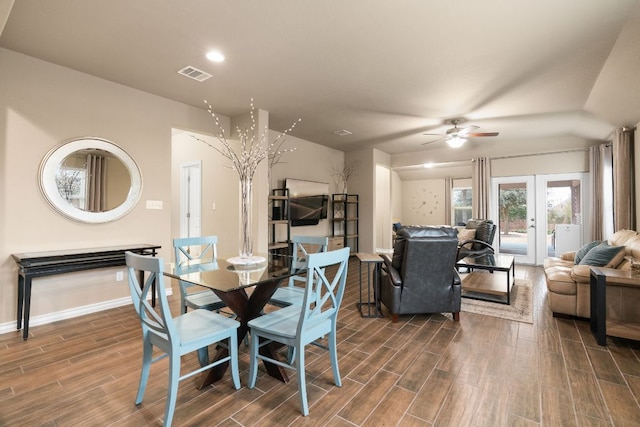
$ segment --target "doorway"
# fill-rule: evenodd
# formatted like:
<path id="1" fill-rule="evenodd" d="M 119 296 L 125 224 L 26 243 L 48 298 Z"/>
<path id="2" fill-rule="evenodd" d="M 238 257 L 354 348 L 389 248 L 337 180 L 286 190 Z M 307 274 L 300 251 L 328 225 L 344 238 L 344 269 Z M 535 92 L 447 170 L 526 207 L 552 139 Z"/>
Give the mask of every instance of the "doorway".
<path id="1" fill-rule="evenodd" d="M 494 246 L 497 252 L 514 256 L 517 263 L 525 264 L 540 265 L 546 257 L 558 255 L 557 250 L 576 250 L 581 246 L 588 223 L 588 214 L 584 209 L 585 202 L 584 198 L 586 177 L 586 173 L 573 173 L 530 176 L 502 177 L 492 179 L 492 218 L 497 218 L 497 231 Z"/>
<path id="2" fill-rule="evenodd" d="M 181 173 L 180 194 L 180 237 L 197 237 L 201 236 L 201 161 L 196 161 L 182 164 L 180 168 Z"/>

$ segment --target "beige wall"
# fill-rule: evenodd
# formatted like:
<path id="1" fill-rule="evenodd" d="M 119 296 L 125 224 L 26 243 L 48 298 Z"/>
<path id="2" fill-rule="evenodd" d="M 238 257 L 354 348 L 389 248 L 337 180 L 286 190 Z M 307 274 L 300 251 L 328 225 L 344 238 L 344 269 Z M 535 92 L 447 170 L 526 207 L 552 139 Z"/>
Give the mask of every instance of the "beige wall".
<path id="1" fill-rule="evenodd" d="M 491 176 L 516 176 L 550 174 L 584 172 L 589 172 L 589 152 L 585 149 L 580 149 L 577 151 L 540 155 L 530 155 L 521 157 L 499 158 L 495 158 L 491 160 Z"/>
<path id="2" fill-rule="evenodd" d="M 403 198 L 402 203 L 403 221 L 403 225 L 436 225 L 445 224 L 445 182 L 442 178 L 432 180 L 410 181 L 403 182 L 402 189 Z"/>
<path id="3" fill-rule="evenodd" d="M 237 249 L 239 238 L 237 230 L 239 217 L 238 208 L 239 204 L 238 177 L 236 172 L 230 168 L 231 162 L 218 153 L 214 149 L 195 139 L 186 132 L 176 132 L 173 138 L 172 151 L 172 187 L 171 194 L 172 238 L 186 236 L 180 236 L 180 198 L 181 166 L 195 161 L 201 161 L 201 203 L 202 209 L 201 216 L 201 235 L 217 235 L 219 240 L 218 249 L 219 254 L 234 254 Z M 216 138 L 198 133 L 198 137 L 212 144 L 218 144 Z M 212 207 L 215 202 L 215 211 Z"/>
<path id="4" fill-rule="evenodd" d="M 295 149 L 294 151 L 283 154 L 279 163 L 272 167 L 271 188 L 282 188 L 286 178 L 297 179 L 328 183 L 330 193 L 337 191 L 332 173 L 333 169 L 341 170 L 344 163 L 344 152 L 322 146 L 312 142 L 291 136 L 286 136 L 281 149 Z M 332 232 L 331 221 L 331 207 L 329 207 L 328 219 L 322 220 L 315 226 L 297 226 L 291 228 L 291 235 L 330 236 Z M 270 142 L 279 135 L 279 129 L 270 131 Z M 304 120 L 296 126 L 304 127 Z"/>
<path id="5" fill-rule="evenodd" d="M 15 323 L 17 270 L 10 253 L 93 247 L 131 243 L 152 243 L 162 245 L 161 257 L 172 258 L 171 239 L 179 234 L 179 164 L 201 158 L 203 171 L 203 234 L 218 234 L 221 238 L 220 252 L 234 251 L 237 246 L 238 197 L 237 173 L 224 167 L 229 163 L 212 149 L 186 140 L 186 135 L 172 137 L 172 129 L 193 131 L 210 136 L 217 130 L 207 112 L 0 48 L 0 79 L 3 87 L 0 150 L 0 170 L 2 174 L 0 224 L 2 231 L 0 242 L 0 328 Z M 52 210 L 38 191 L 37 172 L 41 159 L 54 146 L 67 139 L 78 136 L 94 136 L 113 141 L 127 151 L 139 164 L 143 177 L 143 191 L 140 203 L 125 217 L 112 223 L 93 225 L 79 223 L 66 219 Z M 102 269 L 36 279 L 33 288 L 32 319 L 86 306 L 107 304 L 111 301 L 130 297 L 126 281 L 115 282 L 115 272 L 123 269 Z M 274 181 L 280 183 L 287 177 L 332 183 L 331 166 L 343 167 L 344 153 L 288 135 L 285 146 L 296 147 L 296 151 L 283 156 L 282 163 L 274 167 Z M 262 163 L 254 181 L 254 218 L 258 250 L 267 249 L 267 166 Z M 301 227 L 291 231 L 305 234 L 328 235 L 331 231 L 328 219 L 316 227 Z M 162 200 L 164 210 L 145 210 L 145 200 Z M 257 114 L 261 127 L 268 122 L 268 113 L 261 110 Z M 228 129 L 232 119 L 220 115 L 224 129 Z"/>
<path id="6" fill-rule="evenodd" d="M 168 257 L 171 238 L 171 130 L 173 126 L 191 129 L 210 129 L 210 119 L 204 111 L 0 48 L 0 80 L 2 87 L 0 133 L 0 183 L 0 326 L 16 320 L 16 266 L 11 257 L 11 253 L 94 247 L 132 243 L 150 243 L 162 245 L 161 256 Z M 51 209 L 38 190 L 37 171 L 43 156 L 54 146 L 67 139 L 82 136 L 95 136 L 113 141 L 129 153 L 139 164 L 143 177 L 143 191 L 140 203 L 122 219 L 111 223 L 95 225 L 83 224 L 66 219 Z M 35 279 L 33 289 L 32 316 L 38 316 L 130 296 L 126 281 L 116 282 L 114 268 Z M 145 210 L 145 200 L 159 200 L 164 202 L 164 210 Z"/>

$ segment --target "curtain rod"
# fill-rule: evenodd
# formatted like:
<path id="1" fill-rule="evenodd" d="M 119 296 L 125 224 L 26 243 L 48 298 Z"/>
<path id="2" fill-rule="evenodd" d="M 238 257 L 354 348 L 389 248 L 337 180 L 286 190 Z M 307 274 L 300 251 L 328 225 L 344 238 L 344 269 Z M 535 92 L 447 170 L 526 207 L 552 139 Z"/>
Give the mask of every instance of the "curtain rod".
<path id="1" fill-rule="evenodd" d="M 490 157 L 490 160 L 507 159 L 523 157 L 527 157 L 544 155 L 555 154 L 559 154 L 577 152 L 584 152 L 589 151 L 589 148 L 583 148 L 579 149 L 562 150 L 556 151 L 541 152 L 533 153 L 521 154 L 506 156 L 494 157 Z"/>

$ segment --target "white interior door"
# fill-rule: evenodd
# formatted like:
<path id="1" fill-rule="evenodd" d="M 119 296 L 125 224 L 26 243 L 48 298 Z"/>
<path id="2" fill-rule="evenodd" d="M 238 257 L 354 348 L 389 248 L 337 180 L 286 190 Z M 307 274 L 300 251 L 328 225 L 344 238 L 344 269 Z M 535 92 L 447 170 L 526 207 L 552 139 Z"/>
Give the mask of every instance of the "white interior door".
<path id="1" fill-rule="evenodd" d="M 181 165 L 180 214 L 180 237 L 197 237 L 201 236 L 201 161 L 195 161 Z"/>
<path id="2" fill-rule="evenodd" d="M 536 264 L 536 213 L 535 182 L 533 176 L 518 176 L 516 177 L 500 177 L 492 179 L 492 218 L 497 218 L 497 230 L 494 242 L 494 248 L 500 253 L 514 256 L 517 263 L 526 264 Z"/>

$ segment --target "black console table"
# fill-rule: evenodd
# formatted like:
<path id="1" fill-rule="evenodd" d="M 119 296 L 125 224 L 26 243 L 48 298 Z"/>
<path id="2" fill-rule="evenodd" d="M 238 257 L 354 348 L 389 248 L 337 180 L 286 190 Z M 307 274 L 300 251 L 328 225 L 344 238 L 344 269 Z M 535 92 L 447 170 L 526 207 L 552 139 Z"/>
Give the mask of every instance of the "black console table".
<path id="1" fill-rule="evenodd" d="M 142 244 L 120 246 L 54 251 L 12 254 L 13 258 L 19 266 L 18 277 L 17 330 L 21 330 L 24 319 L 23 337 L 26 341 L 28 337 L 32 283 L 32 278 L 68 273 L 78 271 L 125 265 L 125 252 L 129 251 L 140 254 L 154 256 L 161 247 L 158 245 Z"/>

